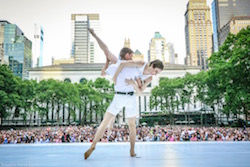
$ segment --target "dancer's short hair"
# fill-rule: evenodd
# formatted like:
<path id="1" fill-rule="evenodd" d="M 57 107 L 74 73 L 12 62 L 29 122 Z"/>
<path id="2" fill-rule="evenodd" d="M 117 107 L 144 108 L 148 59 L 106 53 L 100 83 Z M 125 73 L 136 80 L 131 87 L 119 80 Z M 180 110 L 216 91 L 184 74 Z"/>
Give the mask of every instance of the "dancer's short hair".
<path id="1" fill-rule="evenodd" d="M 164 69 L 164 65 L 163 65 L 162 61 L 161 61 L 157 59 L 158 60 L 151 61 L 150 63 L 150 67 L 152 65 L 153 68 L 158 68 L 162 70 Z"/>
<path id="2" fill-rule="evenodd" d="M 125 60 L 125 56 L 128 52 L 129 54 L 134 53 L 132 50 L 132 49 L 125 47 L 123 48 L 122 48 L 120 52 L 120 56 L 121 60 Z"/>

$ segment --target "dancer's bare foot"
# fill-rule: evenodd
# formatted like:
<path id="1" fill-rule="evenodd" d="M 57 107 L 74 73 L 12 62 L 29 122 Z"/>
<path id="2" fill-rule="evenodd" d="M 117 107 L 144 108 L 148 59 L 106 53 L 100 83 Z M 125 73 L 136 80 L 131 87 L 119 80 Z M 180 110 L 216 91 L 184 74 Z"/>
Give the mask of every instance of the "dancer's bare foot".
<path id="1" fill-rule="evenodd" d="M 93 152 L 95 148 L 94 147 L 90 147 L 85 153 L 84 155 L 85 159 L 86 160 L 91 154 Z"/>
<path id="2" fill-rule="evenodd" d="M 136 155 L 137 154 L 133 151 L 135 150 L 130 150 L 130 155 L 131 157 L 135 157 Z"/>

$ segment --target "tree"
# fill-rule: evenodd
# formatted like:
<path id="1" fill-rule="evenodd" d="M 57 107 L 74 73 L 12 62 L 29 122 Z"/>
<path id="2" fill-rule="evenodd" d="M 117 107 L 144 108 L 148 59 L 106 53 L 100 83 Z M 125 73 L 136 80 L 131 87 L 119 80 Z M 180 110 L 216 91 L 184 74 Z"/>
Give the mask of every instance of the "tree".
<path id="1" fill-rule="evenodd" d="M 246 29 L 242 29 L 237 35 L 229 34 L 224 44 L 220 48 L 218 52 L 213 54 L 209 59 L 210 63 L 209 65 L 211 69 L 210 74 L 210 78 L 214 76 L 218 77 L 217 80 L 218 84 L 222 89 L 221 91 L 223 95 L 224 104 L 223 105 L 223 112 L 227 114 L 234 113 L 237 117 L 237 114 L 244 113 L 247 119 L 250 106 L 250 100 L 249 96 L 250 88 L 249 82 L 250 82 L 249 70 L 250 64 L 250 29 L 249 25 Z"/>
<path id="2" fill-rule="evenodd" d="M 7 65 L 0 65 L 0 112 L 1 122 L 2 124 L 2 119 L 5 118 L 11 114 L 8 111 L 8 110 L 13 108 L 13 107 L 17 101 L 15 100 L 19 99 L 19 96 L 17 92 L 18 88 L 17 86 L 18 82 L 17 77 L 14 77 L 13 74 Z"/>

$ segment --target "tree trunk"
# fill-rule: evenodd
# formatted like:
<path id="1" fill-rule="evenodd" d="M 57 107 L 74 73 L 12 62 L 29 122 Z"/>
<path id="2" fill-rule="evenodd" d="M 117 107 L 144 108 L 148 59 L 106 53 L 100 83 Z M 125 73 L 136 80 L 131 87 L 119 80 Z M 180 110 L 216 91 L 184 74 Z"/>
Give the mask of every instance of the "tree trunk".
<path id="1" fill-rule="evenodd" d="M 24 115 L 24 121 L 26 127 L 26 116 L 27 115 Z M 27 111 L 26 110 L 26 106 L 24 109 L 24 114 L 27 114 L 26 113 Z"/>
<path id="2" fill-rule="evenodd" d="M 59 126 L 59 117 L 60 107 L 60 103 L 58 101 L 57 106 L 58 104 L 57 109 L 57 122 Z"/>
<path id="3" fill-rule="evenodd" d="M 53 125 L 54 113 L 54 100 L 52 100 L 52 110 L 51 108 L 52 114 L 52 118 L 51 116 L 52 121 L 52 125 Z"/>
<path id="4" fill-rule="evenodd" d="M 46 121 L 48 121 L 49 117 L 49 102 L 47 100 L 46 107 Z"/>
<path id="5" fill-rule="evenodd" d="M 63 118 L 62 122 L 64 123 L 65 119 L 65 103 L 63 103 Z"/>
<path id="6" fill-rule="evenodd" d="M 75 109 L 76 111 L 76 106 L 74 104 L 73 109 L 74 113 L 76 112 Z M 76 121 L 76 118 L 75 113 L 74 116 L 73 120 Z"/>
<path id="7" fill-rule="evenodd" d="M 71 116 L 70 111 L 71 111 L 70 106 L 70 102 L 68 105 L 68 124 L 70 124 L 70 114 Z"/>
<path id="8" fill-rule="evenodd" d="M 248 123 L 248 111 L 246 109 L 245 105 L 243 105 L 243 111 L 245 114 L 245 119 L 247 125 Z"/>
<path id="9" fill-rule="evenodd" d="M 85 125 L 86 124 L 87 114 L 87 103 L 85 101 L 84 112 L 84 117 L 83 121 L 84 119 L 83 124 Z"/>
<path id="10" fill-rule="evenodd" d="M 90 123 L 92 123 L 92 101 L 90 101 Z"/>
<path id="11" fill-rule="evenodd" d="M 79 110 L 79 123 L 81 126 L 81 113 L 82 105 L 80 103 Z"/>
<path id="12" fill-rule="evenodd" d="M 31 125 L 32 114 L 30 112 L 30 116 L 29 125 L 30 127 Z"/>
<path id="13" fill-rule="evenodd" d="M 101 111 L 101 120 L 103 120 L 103 111 Z M 103 106 L 103 101 L 101 101 L 101 105 Z"/>
<path id="14" fill-rule="evenodd" d="M 98 118 L 98 114 L 96 110 L 95 112 L 95 122 L 97 123 Z"/>

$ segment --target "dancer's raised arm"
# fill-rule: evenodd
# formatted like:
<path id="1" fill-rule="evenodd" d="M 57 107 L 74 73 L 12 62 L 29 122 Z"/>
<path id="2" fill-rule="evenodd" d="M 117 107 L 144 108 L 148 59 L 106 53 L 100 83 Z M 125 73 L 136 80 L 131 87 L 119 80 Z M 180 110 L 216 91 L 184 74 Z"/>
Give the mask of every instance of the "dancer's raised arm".
<path id="1" fill-rule="evenodd" d="M 113 77 L 114 84 L 116 84 L 117 77 L 121 71 L 124 67 L 137 67 L 139 68 L 143 66 L 145 62 L 144 61 L 140 61 L 139 59 L 139 61 L 129 60 L 130 61 L 125 61 L 121 62 L 116 72 Z"/>

